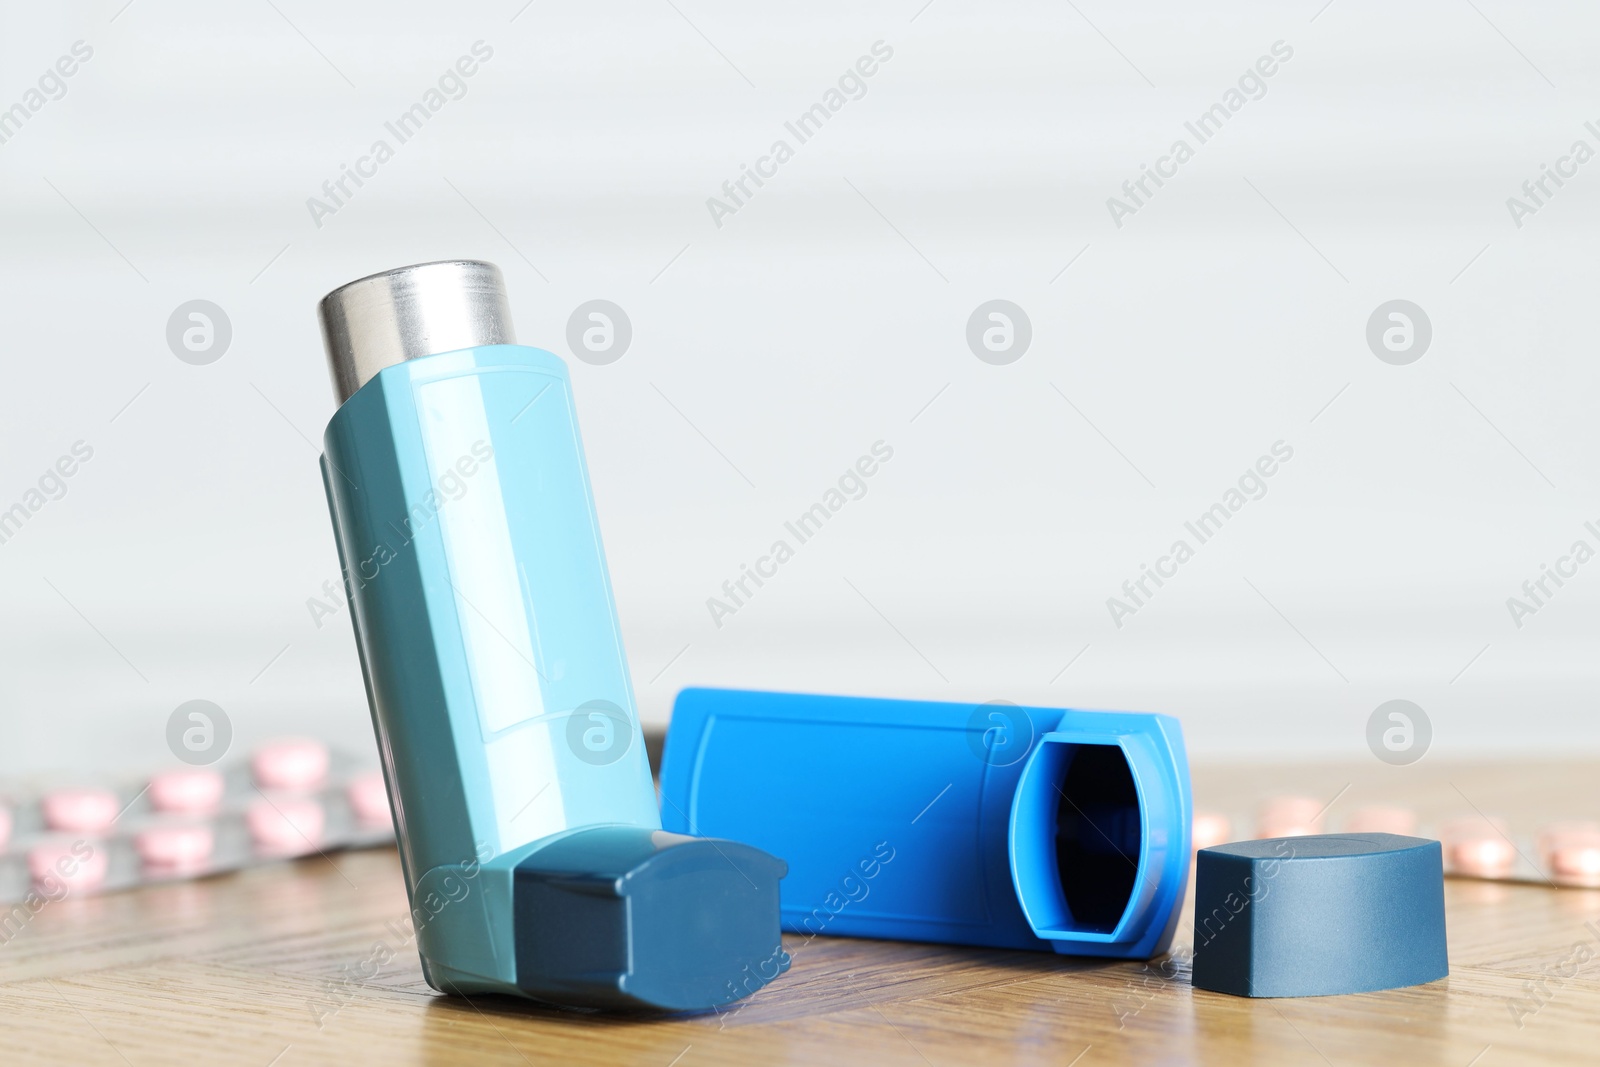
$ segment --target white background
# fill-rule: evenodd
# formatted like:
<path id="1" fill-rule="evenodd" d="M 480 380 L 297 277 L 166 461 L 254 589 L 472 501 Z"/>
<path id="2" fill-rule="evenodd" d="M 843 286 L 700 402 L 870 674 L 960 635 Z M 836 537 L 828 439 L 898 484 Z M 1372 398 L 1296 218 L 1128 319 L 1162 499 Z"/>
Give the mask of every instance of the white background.
<path id="1" fill-rule="evenodd" d="M 1366 758 L 1365 722 L 1382 700 L 1414 699 L 1434 722 L 1433 757 L 1595 748 L 1597 561 L 1517 629 L 1505 601 L 1600 519 L 1595 483 L 1594 235 L 1600 162 L 1592 163 L 1518 229 L 1505 203 L 1600 118 L 1600 19 L 1586 5 L 1443 2 L 1144 6 L 960 2 L 775 5 L 718 2 L 351 4 L 110 2 L 5 5 L 0 20 L 0 106 L 10 106 L 80 38 L 95 56 L 0 152 L 0 509 L 81 438 L 95 456 L 0 552 L 0 771 L 164 764 L 164 723 L 179 702 L 206 697 L 230 712 L 238 743 L 308 731 L 367 753 L 372 739 L 346 615 L 315 625 L 306 604 L 337 571 L 314 444 L 334 409 L 313 309 L 322 293 L 363 273 L 443 257 L 488 257 L 506 271 L 520 340 L 567 355 L 566 321 L 584 300 L 615 300 L 633 320 L 633 347 L 609 367 L 570 362 L 604 535 L 644 719 L 663 723 L 675 691 L 690 683 L 1168 711 L 1181 716 L 1196 754 Z M 1295 457 L 1145 608 L 1116 628 L 1105 602 L 1280 439 Z M 749 604 L 716 628 L 705 603 L 880 438 L 895 457 Z M 1115 227 L 1105 203 L 1281 39 L 1294 57 L 1138 214 Z M 881 39 L 894 57 L 738 214 L 716 227 L 705 203 Z M 316 227 L 305 204 L 480 39 L 494 57 L 342 210 Z M 195 297 L 221 304 L 233 325 L 232 348 L 209 367 L 180 363 L 164 340 L 172 309 Z M 1433 321 L 1432 347 L 1409 367 L 1379 362 L 1364 341 L 1368 315 L 1395 297 L 1416 301 Z M 967 316 L 991 298 L 1014 300 L 1032 318 L 1032 347 L 1008 367 L 981 363 L 965 344 Z"/>

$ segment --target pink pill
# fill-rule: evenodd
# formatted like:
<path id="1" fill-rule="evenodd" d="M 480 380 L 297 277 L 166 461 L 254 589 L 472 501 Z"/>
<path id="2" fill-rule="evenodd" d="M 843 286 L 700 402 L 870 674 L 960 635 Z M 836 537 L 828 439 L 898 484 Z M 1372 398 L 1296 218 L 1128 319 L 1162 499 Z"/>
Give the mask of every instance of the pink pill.
<path id="1" fill-rule="evenodd" d="M 1231 821 L 1224 815 L 1212 812 L 1195 812 L 1192 824 L 1192 847 L 1196 850 L 1211 847 L 1229 842 L 1232 835 Z"/>
<path id="2" fill-rule="evenodd" d="M 212 814 L 219 809 L 224 792 L 224 780 L 221 774 L 210 769 L 195 768 L 160 773 L 151 779 L 148 793 L 153 809 L 163 812 L 202 815 Z"/>
<path id="3" fill-rule="evenodd" d="M 97 789 L 59 789 L 46 794 L 41 803 L 42 813 L 46 826 L 53 830 L 75 833 L 100 835 L 109 830 L 119 814 L 120 808 L 117 796 L 109 790 Z"/>
<path id="4" fill-rule="evenodd" d="M 1556 880 L 1564 883 L 1587 886 L 1600 886 L 1600 837 L 1574 837 L 1561 840 L 1551 846 L 1547 861 Z"/>
<path id="5" fill-rule="evenodd" d="M 1516 860 L 1516 852 L 1510 842 L 1503 837 L 1488 831 L 1473 835 L 1464 835 L 1446 841 L 1447 864 L 1454 873 L 1483 878 L 1504 878 L 1512 871 Z"/>
<path id="6" fill-rule="evenodd" d="M 295 853 L 313 851 L 321 838 L 324 826 L 324 813 L 322 805 L 317 800 L 306 798 L 285 797 L 272 801 L 261 799 L 252 804 L 247 811 L 246 819 L 253 841 L 261 850 L 276 853 Z"/>
<path id="7" fill-rule="evenodd" d="M 1540 828 L 1536 841 L 1542 861 L 1555 880 L 1564 884 L 1588 886 L 1600 886 L 1600 823 L 1567 821 L 1550 824 Z"/>
<path id="8" fill-rule="evenodd" d="M 329 764 L 328 748 L 319 742 L 307 739 L 287 739 L 262 745 L 252 755 L 252 768 L 256 784 L 262 788 L 296 791 L 310 791 L 319 788 L 326 780 Z"/>
<path id="9" fill-rule="evenodd" d="M 69 890 L 88 891 L 98 888 L 105 880 L 108 866 L 107 853 L 104 846 L 88 842 L 51 841 L 36 845 L 28 852 L 28 867 L 34 884 L 48 893 L 63 885 Z"/>
<path id="10" fill-rule="evenodd" d="M 1269 799 L 1263 807 L 1259 816 L 1257 830 L 1257 838 L 1270 838 L 1300 836 L 1322 833 L 1322 817 L 1327 803 L 1312 797 L 1294 796 L 1280 796 Z"/>
<path id="11" fill-rule="evenodd" d="M 1386 806 L 1367 806 L 1359 809 L 1352 814 L 1344 828 L 1347 833 L 1383 833 L 1407 836 L 1415 835 L 1418 821 L 1416 813 L 1410 809 Z"/>
<path id="12" fill-rule="evenodd" d="M 0 850 L 3 850 L 10 840 L 14 822 L 12 812 L 8 807 L 0 806 Z"/>
<path id="13" fill-rule="evenodd" d="M 151 826 L 141 830 L 135 837 L 135 846 L 143 862 L 152 867 L 188 869 L 203 865 L 212 855 L 215 839 L 212 826 L 202 823 Z"/>
<path id="14" fill-rule="evenodd" d="M 346 792 L 348 801 L 358 820 L 365 825 L 376 826 L 391 824 L 392 818 L 384 779 L 381 772 L 371 772 L 356 777 L 348 784 Z"/>
<path id="15" fill-rule="evenodd" d="M 1539 831 L 1536 838 L 1537 845 L 1541 853 L 1547 856 L 1554 847 L 1574 839 L 1591 839 L 1600 838 L 1600 823 L 1588 821 L 1563 821 L 1544 825 Z"/>

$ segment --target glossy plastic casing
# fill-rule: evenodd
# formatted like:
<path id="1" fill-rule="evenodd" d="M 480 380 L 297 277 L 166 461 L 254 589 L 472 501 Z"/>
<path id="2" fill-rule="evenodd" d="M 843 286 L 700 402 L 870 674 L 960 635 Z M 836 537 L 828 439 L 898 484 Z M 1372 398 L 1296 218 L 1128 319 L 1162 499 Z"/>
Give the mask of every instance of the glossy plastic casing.
<path id="1" fill-rule="evenodd" d="M 516 345 L 492 345 L 418 358 L 383 369 L 342 404 L 326 429 L 323 471 L 426 976 L 440 991 L 518 993 L 565 1005 L 703 1010 L 742 996 L 785 969 L 776 914 L 781 862 L 741 844 L 695 840 L 663 832 L 636 713 L 565 365 L 549 352 Z"/>
<path id="2" fill-rule="evenodd" d="M 1442 849 L 1439 841 L 1381 833 L 1351 833 L 1245 841 L 1199 850 L 1197 858 L 1192 977 L 1193 987 L 1247 997 L 1303 997 L 1379 991 L 1433 982 L 1449 975 Z"/>
<path id="3" fill-rule="evenodd" d="M 790 869 L 781 891 L 783 924 L 787 931 L 1044 950 L 1077 955 L 1148 958 L 1168 950 L 1181 909 L 1190 859 L 1191 800 L 1187 761 L 1179 723 L 1167 716 L 1020 707 L 1007 703 L 974 705 L 688 688 L 678 696 L 668 734 L 661 779 L 664 823 L 672 831 L 737 838 L 785 859 Z"/>

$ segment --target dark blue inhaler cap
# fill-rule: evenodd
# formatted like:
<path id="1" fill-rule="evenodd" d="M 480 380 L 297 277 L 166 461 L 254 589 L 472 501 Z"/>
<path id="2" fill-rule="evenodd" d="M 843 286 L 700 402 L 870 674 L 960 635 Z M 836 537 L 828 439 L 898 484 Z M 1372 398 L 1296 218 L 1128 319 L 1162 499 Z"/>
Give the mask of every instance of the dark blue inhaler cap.
<path id="1" fill-rule="evenodd" d="M 1448 975 L 1441 846 L 1438 841 L 1375 833 L 1291 837 L 1234 843 L 1201 850 L 1197 853 L 1192 982 L 1198 988 L 1248 997 L 1298 997 L 1374 991 L 1432 982 Z"/>
<path id="2" fill-rule="evenodd" d="M 540 849 L 514 868 L 513 890 L 519 984 L 537 987 L 544 995 L 593 1007 L 676 1011 L 707 1010 L 749 995 L 787 970 L 790 960 L 782 948 L 778 917 L 779 883 L 788 869 L 783 861 L 743 844 L 621 826 L 586 829 Z"/>

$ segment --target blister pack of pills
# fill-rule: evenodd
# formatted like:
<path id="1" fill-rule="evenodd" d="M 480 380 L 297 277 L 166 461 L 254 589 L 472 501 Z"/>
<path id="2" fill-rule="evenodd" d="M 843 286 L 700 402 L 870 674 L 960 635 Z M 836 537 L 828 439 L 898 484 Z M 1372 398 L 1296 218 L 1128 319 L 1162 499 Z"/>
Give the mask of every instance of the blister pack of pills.
<path id="1" fill-rule="evenodd" d="M 1327 801 L 1303 796 L 1276 796 L 1265 800 L 1252 819 L 1236 819 L 1215 811 L 1196 811 L 1193 824 L 1193 848 L 1198 849 L 1251 837 L 1262 839 L 1337 832 L 1358 833 L 1388 833 L 1440 840 L 1445 875 L 1486 880 L 1525 882 L 1559 886 L 1600 887 L 1600 821 L 1559 821 L 1536 827 L 1515 827 L 1506 819 L 1473 813 L 1451 817 L 1431 825 L 1420 820 L 1417 811 L 1403 806 L 1366 806 L 1337 817 L 1329 812 Z"/>
<path id="2" fill-rule="evenodd" d="M 203 877 L 261 863 L 348 848 L 382 845 L 394 841 L 392 818 L 381 771 L 311 739 L 288 739 L 260 745 L 247 762 L 225 768 L 183 767 L 130 782 L 78 784 L 0 791 L 0 902 L 11 904 L 120 889 L 148 883 Z"/>

